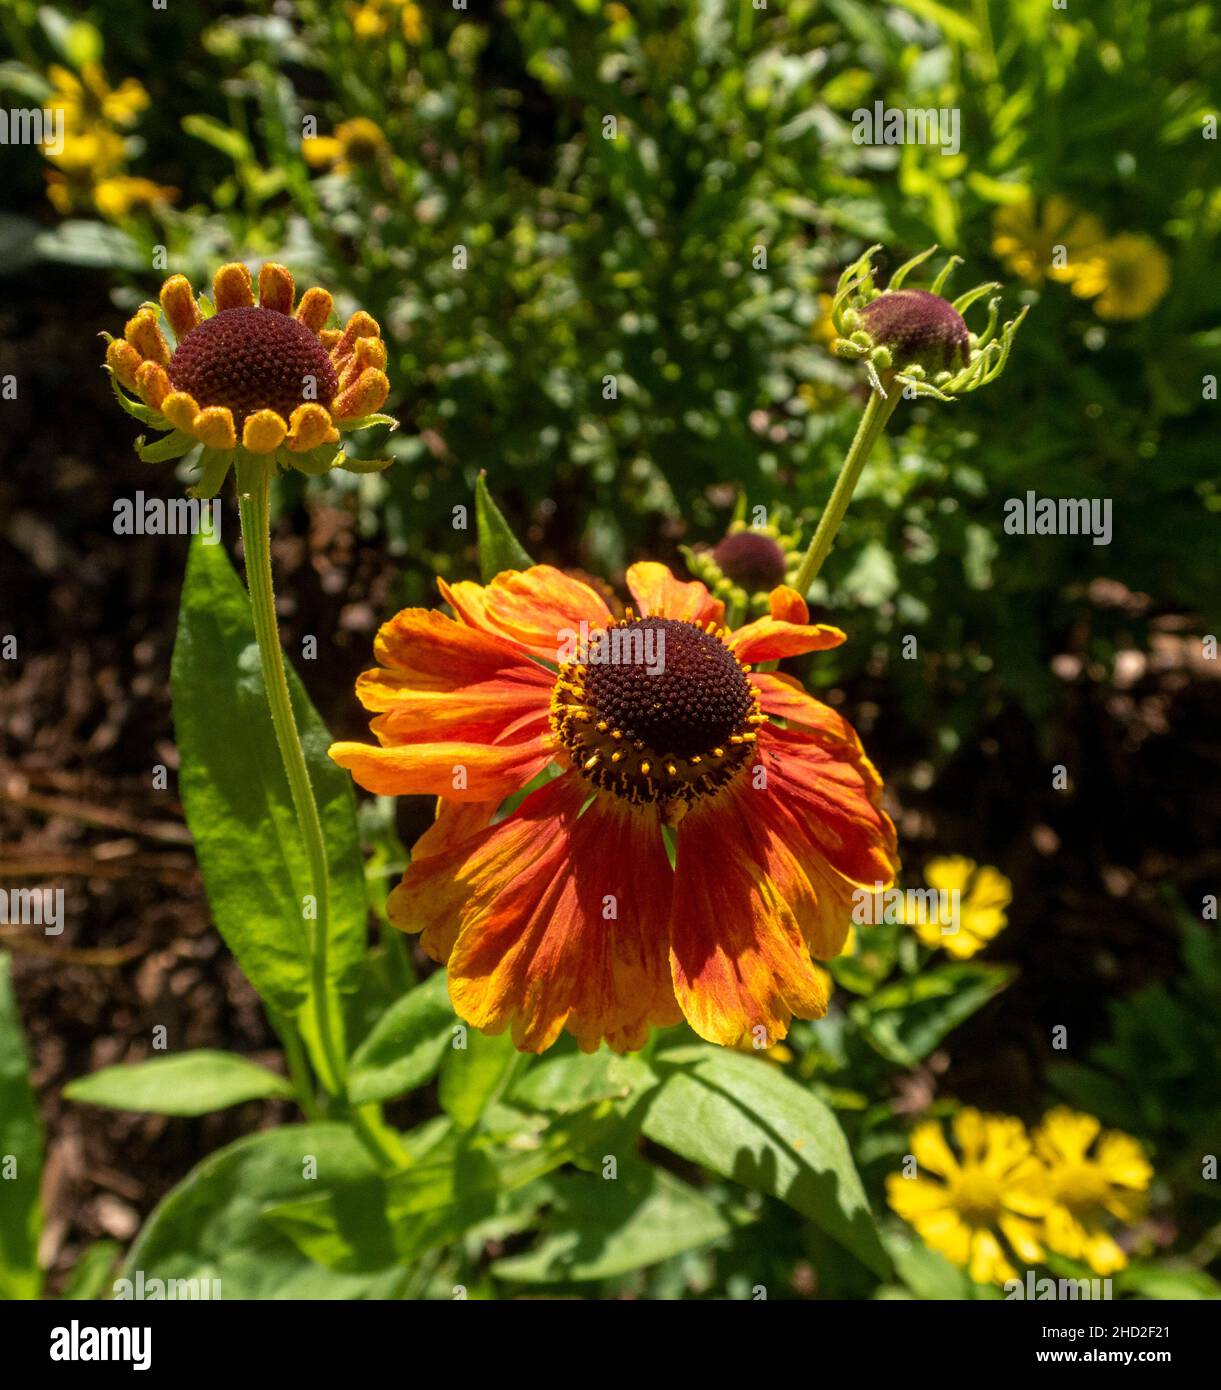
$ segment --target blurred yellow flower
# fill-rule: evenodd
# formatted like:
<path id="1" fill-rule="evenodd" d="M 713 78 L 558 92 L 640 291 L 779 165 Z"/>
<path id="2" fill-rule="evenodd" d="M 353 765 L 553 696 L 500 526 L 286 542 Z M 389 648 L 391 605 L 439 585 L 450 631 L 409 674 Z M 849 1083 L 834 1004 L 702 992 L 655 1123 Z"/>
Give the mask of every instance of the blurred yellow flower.
<path id="1" fill-rule="evenodd" d="M 421 8 L 410 0 L 364 0 L 359 4 L 348 4 L 347 12 L 355 37 L 362 41 L 381 37 L 389 31 L 394 11 L 399 11 L 403 40 L 417 46 L 423 38 L 423 14 Z"/>
<path id="2" fill-rule="evenodd" d="M 66 126 L 79 128 L 100 121 L 125 127 L 134 125 L 138 117 L 149 105 L 148 91 L 134 78 L 124 79 L 117 88 L 111 88 L 100 65 L 91 62 L 83 67 L 80 76 L 59 65 L 53 65 L 47 72 L 56 94 L 48 102 L 49 110 L 63 110 Z"/>
<path id="3" fill-rule="evenodd" d="M 1055 194 L 1045 199 L 1040 216 L 1033 199 L 999 208 L 993 218 L 993 252 L 1009 270 L 1031 285 L 1039 285 L 1046 278 L 1062 282 L 1071 281 L 1106 234 L 1098 218 L 1077 208 L 1063 196 Z"/>
<path id="4" fill-rule="evenodd" d="M 1146 316 L 1166 293 L 1170 283 L 1170 260 L 1152 239 L 1140 234 L 1125 233 L 1106 240 L 1096 247 L 1073 280 L 1073 293 L 1084 298 L 1097 297 L 1093 306 L 1100 317 L 1113 320 L 1133 320 Z"/>
<path id="5" fill-rule="evenodd" d="M 1046 1198 L 1039 1190 L 1040 1166 L 1023 1125 L 1015 1118 L 983 1114 L 969 1107 L 955 1114 L 951 1127 L 960 1157 L 951 1149 L 939 1121 L 931 1120 L 918 1125 L 910 1134 L 910 1151 L 918 1169 L 911 1177 L 892 1173 L 885 1183 L 891 1209 L 912 1225 L 925 1243 L 968 1272 L 971 1279 L 979 1283 L 1001 1282 L 1017 1277 L 1010 1254 L 1029 1264 L 1043 1259 L 1039 1220 L 1046 1212 Z"/>
<path id="6" fill-rule="evenodd" d="M 1045 1166 L 1039 1189 L 1047 1203 L 1042 1235 L 1048 1247 L 1066 1257 L 1083 1261 L 1098 1275 L 1105 1276 L 1125 1267 L 1128 1258 L 1108 1230 L 1107 1216 L 1129 1223 L 1140 1214 L 1153 1171 L 1138 1141 L 1117 1131 L 1104 1132 L 1097 1118 L 1062 1107 L 1048 1113 L 1034 1135 L 1034 1150 Z"/>
<path id="7" fill-rule="evenodd" d="M 121 175 L 102 179 L 94 184 L 92 192 L 95 205 L 100 213 L 105 217 L 117 220 L 126 216 L 136 209 L 174 200 L 178 195 L 178 189 L 163 186 L 143 177 Z"/>
<path id="8" fill-rule="evenodd" d="M 817 296 L 819 312 L 811 328 L 811 336 L 814 341 L 823 345 L 829 350 L 838 335 L 832 317 L 833 295 L 826 293 L 821 293 Z"/>
<path id="9" fill-rule="evenodd" d="M 348 172 L 355 166 L 373 163 L 383 155 L 387 148 L 385 136 L 377 124 L 366 117 L 356 117 L 339 123 L 332 136 L 310 137 L 302 140 L 302 153 L 307 162 L 315 167 L 330 167 L 339 172 Z"/>
<path id="10" fill-rule="evenodd" d="M 928 887 L 950 896 L 950 913 L 922 914 L 911 924 L 921 942 L 930 947 L 940 947 L 957 959 L 967 959 L 981 949 L 1007 925 L 1006 910 L 1012 899 L 1012 883 L 994 867 L 980 866 L 964 855 L 932 859 L 925 867 L 924 878 Z"/>
<path id="11" fill-rule="evenodd" d="M 408 2 L 403 5 L 401 19 L 402 31 L 404 39 L 408 44 L 417 45 L 421 43 L 423 36 L 423 18 L 421 9 L 418 5 Z"/>

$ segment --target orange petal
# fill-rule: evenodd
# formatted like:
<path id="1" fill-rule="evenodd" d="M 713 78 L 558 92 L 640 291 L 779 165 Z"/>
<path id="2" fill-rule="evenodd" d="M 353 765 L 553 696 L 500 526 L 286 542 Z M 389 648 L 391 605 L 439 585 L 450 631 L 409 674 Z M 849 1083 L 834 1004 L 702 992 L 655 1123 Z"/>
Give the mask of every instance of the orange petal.
<path id="1" fill-rule="evenodd" d="M 146 308 L 141 310 L 125 325 L 125 337 L 136 349 L 143 359 L 156 362 L 164 367 L 168 366 L 171 356 L 168 346 L 159 326 L 156 313 L 152 309 Z"/>
<path id="2" fill-rule="evenodd" d="M 171 277 L 165 281 L 160 292 L 160 302 L 167 321 L 179 342 L 202 322 L 202 316 L 189 281 L 184 275 L 179 274 Z"/>
<path id="3" fill-rule="evenodd" d="M 319 287 L 310 287 L 302 297 L 296 311 L 296 318 L 313 333 L 320 334 L 331 315 L 333 308 L 333 299 L 329 292 Z"/>
<path id="4" fill-rule="evenodd" d="M 776 594 L 784 592 L 797 598 L 793 590 L 777 590 L 772 593 L 772 615 L 760 618 L 734 631 L 729 637 L 727 643 L 741 661 L 751 663 L 777 659 L 836 647 L 846 640 L 843 631 L 828 625 L 811 625 L 776 616 L 776 610 L 805 613 L 805 604 L 798 598 L 800 610 L 786 604 L 783 600 L 776 602 Z"/>
<path id="5" fill-rule="evenodd" d="M 612 615 L 602 597 L 586 584 L 548 565 L 536 565 L 525 571 L 503 571 L 487 587 L 468 580 L 451 585 L 438 579 L 439 590 L 463 623 L 507 639 L 548 662 L 558 662 L 561 647 L 578 636 L 583 619 L 593 628 L 607 626 Z"/>
<path id="6" fill-rule="evenodd" d="M 287 438 L 290 452 L 306 452 L 325 443 L 335 443 L 340 439 L 328 409 L 316 403 L 299 405 L 293 412 L 290 418 Z"/>
<path id="7" fill-rule="evenodd" d="M 366 709 L 393 716 L 375 730 L 384 743 L 444 738 L 487 743 L 517 741 L 521 722 L 536 724 L 536 734 L 547 724 L 553 677 L 511 644 L 460 623 L 437 611 L 416 608 L 402 611 L 380 629 L 374 646 L 379 668 L 363 673 L 357 683 L 357 695 Z"/>
<path id="8" fill-rule="evenodd" d="M 552 758 L 549 735 L 542 731 L 534 737 L 519 742 L 493 745 L 480 742 L 456 741 L 396 742 L 393 746 L 375 747 L 349 742 L 334 743 L 327 752 L 334 761 L 349 770 L 359 785 L 377 794 L 394 796 L 424 794 L 462 801 L 500 800 L 523 788 Z"/>
<path id="9" fill-rule="evenodd" d="M 632 565 L 627 572 L 627 585 L 643 615 L 683 620 L 694 623 L 722 623 L 724 616 L 724 603 L 713 597 L 701 581 L 683 582 L 676 579 L 667 566 L 657 562 L 641 562 Z"/>
<path id="10" fill-rule="evenodd" d="M 273 262 L 267 262 L 259 270 L 259 298 L 261 307 L 288 315 L 292 313 L 295 294 L 295 283 L 291 272 L 281 264 Z"/>
<path id="11" fill-rule="evenodd" d="M 282 416 L 272 409 L 260 409 L 245 419 L 242 434 L 242 445 L 249 452 L 262 455 L 273 453 L 283 442 L 287 433 L 287 425 Z"/>
<path id="12" fill-rule="evenodd" d="M 338 329 L 319 329 L 318 335 L 323 346 L 327 349 L 328 353 L 333 353 L 334 349 L 342 337 L 342 331 Z"/>
<path id="13" fill-rule="evenodd" d="M 165 398 L 170 392 L 172 387 L 164 367 L 153 361 L 143 361 L 136 373 L 136 388 L 142 399 L 153 409 L 159 410 Z"/>
<path id="14" fill-rule="evenodd" d="M 216 271 L 213 281 L 213 290 L 215 309 L 220 312 L 234 308 L 253 306 L 254 301 L 252 276 L 248 267 L 241 263 L 229 263 L 222 266 Z"/>
<path id="15" fill-rule="evenodd" d="M 385 402 L 389 391 L 389 381 L 384 373 L 373 368 L 363 370 L 358 379 L 337 395 L 331 406 L 333 417 L 338 420 L 356 419 L 378 411 Z"/>
<path id="16" fill-rule="evenodd" d="M 809 882 L 779 845 L 771 854 L 770 836 L 758 820 L 750 801 L 749 770 L 718 796 L 695 806 L 678 826 L 675 886 L 670 923 L 670 958 L 675 994 L 689 1024 L 702 1037 L 717 1044 L 765 1049 L 785 1037 L 792 1017 L 817 1018 L 826 1012 L 828 997 L 825 979 L 811 961 L 798 914 L 811 911 Z"/>
<path id="17" fill-rule="evenodd" d="M 164 398 L 160 407 L 162 414 L 166 416 L 177 429 L 193 435 L 194 420 L 201 411 L 195 399 L 188 393 L 173 391 Z"/>
<path id="18" fill-rule="evenodd" d="M 106 362 L 121 384 L 131 391 L 137 391 L 136 374 L 144 359 L 136 348 L 125 339 L 114 339 L 108 344 L 106 352 Z"/>
<path id="19" fill-rule="evenodd" d="M 376 320 L 364 310 L 357 310 L 351 315 L 343 332 L 332 350 L 332 354 L 337 366 L 349 355 L 353 352 L 357 341 L 365 337 L 380 338 L 380 328 Z"/>
<path id="20" fill-rule="evenodd" d="M 567 1028 L 584 1051 L 594 1051 L 603 1039 L 619 1050 L 642 1045 L 651 1024 L 677 1022 L 659 916 L 667 905 L 673 879 L 654 815 L 601 796 L 581 815 L 589 790 L 576 776 L 563 776 L 534 792 L 511 818 L 444 854 L 414 862 L 405 875 L 397 909 L 426 921 L 434 919 L 434 902 L 444 895 L 441 911 L 459 911 L 461 927 L 449 959 L 450 995 L 458 1014 L 473 1026 L 496 1033 L 511 1025 L 514 1042 L 522 1050 L 543 1051 Z"/>
<path id="21" fill-rule="evenodd" d="M 339 388 L 342 392 L 354 381 L 358 379 L 366 368 L 384 369 L 387 359 L 386 344 L 379 338 L 368 337 L 357 340 L 353 353 L 346 361 L 339 375 Z"/>
<path id="22" fill-rule="evenodd" d="M 201 410 L 195 417 L 192 430 L 207 447 L 220 450 L 235 450 L 237 441 L 233 416 L 230 408 L 213 406 Z"/>

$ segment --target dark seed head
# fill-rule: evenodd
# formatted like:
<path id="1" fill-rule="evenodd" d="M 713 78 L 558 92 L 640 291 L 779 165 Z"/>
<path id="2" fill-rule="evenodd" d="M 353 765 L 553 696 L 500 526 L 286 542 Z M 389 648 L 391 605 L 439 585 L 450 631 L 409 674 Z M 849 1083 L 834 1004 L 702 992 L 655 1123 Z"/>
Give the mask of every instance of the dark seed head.
<path id="1" fill-rule="evenodd" d="M 750 591 L 770 590 L 783 581 L 786 567 L 786 556 L 780 545 L 772 537 L 756 532 L 743 531 L 729 534 L 714 548 L 713 557 L 722 574 L 735 583 Z"/>
<path id="2" fill-rule="evenodd" d="M 229 406 L 239 431 L 246 417 L 263 408 L 273 409 L 287 419 L 297 406 L 311 400 L 328 407 L 338 387 L 337 373 L 319 339 L 296 319 L 274 310 L 251 306 L 223 310 L 203 322 L 182 339 L 169 364 L 168 373 L 173 388 L 189 393 L 201 406 Z"/>
<path id="3" fill-rule="evenodd" d="M 875 343 L 890 348 L 895 368 L 917 365 L 931 373 L 959 369 L 967 364 L 969 348 L 969 331 L 963 318 L 948 301 L 927 291 L 914 289 L 902 289 L 883 293 L 859 311 L 863 324 Z"/>
<path id="4" fill-rule="evenodd" d="M 585 672 L 585 697 L 600 717 L 622 731 L 626 741 L 640 740 L 657 755 L 690 756 L 726 743 L 752 711 L 753 699 L 748 680 L 739 663 L 718 638 L 684 621 L 645 617 L 622 625 L 615 631 L 626 635 L 639 630 L 644 660 L 588 666 Z M 651 675 L 645 631 L 654 631 L 652 652 L 664 669 Z"/>

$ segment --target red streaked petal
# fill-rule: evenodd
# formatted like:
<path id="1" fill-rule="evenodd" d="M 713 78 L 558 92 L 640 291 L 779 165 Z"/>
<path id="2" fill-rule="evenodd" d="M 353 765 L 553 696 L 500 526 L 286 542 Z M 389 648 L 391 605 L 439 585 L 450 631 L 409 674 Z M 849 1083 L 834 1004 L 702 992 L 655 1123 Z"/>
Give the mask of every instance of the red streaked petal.
<path id="1" fill-rule="evenodd" d="M 860 741 L 853 727 L 844 717 L 812 696 L 797 679 L 784 673 L 752 671 L 748 678 L 759 692 L 760 708 L 764 713 L 816 734 L 825 742 L 843 746 L 862 754 Z"/>
<path id="2" fill-rule="evenodd" d="M 804 866 L 820 860 L 851 884 L 871 888 L 892 884 L 897 867 L 896 831 L 889 817 L 880 807 L 881 781 L 864 754 L 800 730 L 767 725 L 760 729 L 756 766 L 766 771 L 766 786 L 754 793 L 765 798 L 755 813 L 773 826 Z M 749 774 L 753 791 L 757 775 L 753 767 Z"/>
<path id="3" fill-rule="evenodd" d="M 445 945 L 447 917 L 461 922 L 449 959 L 451 998 L 460 1016 L 473 1026 L 495 1033 L 510 1025 L 518 1048 L 542 1052 L 566 1026 L 586 1052 L 605 1039 L 620 1050 L 641 1045 L 649 1027 L 678 1021 L 666 960 L 665 925 L 673 879 L 654 815 L 599 796 L 582 813 L 590 788 L 572 774 L 556 779 L 536 791 L 506 820 L 437 854 L 414 859 L 392 899 L 392 919 L 400 928 L 430 932 L 433 944 Z"/>
<path id="4" fill-rule="evenodd" d="M 576 640 L 583 619 L 592 628 L 607 626 L 612 616 L 602 597 L 588 585 L 548 565 L 536 565 L 525 571 L 503 571 L 486 587 L 469 580 L 451 584 L 437 580 L 442 594 L 464 624 L 510 641 L 548 662 L 556 662 L 565 640 Z"/>
<path id="5" fill-rule="evenodd" d="M 696 623 L 723 623 L 724 603 L 713 597 L 703 583 L 698 581 L 684 582 L 677 580 L 666 565 L 656 562 L 641 562 L 632 565 L 627 571 L 626 582 L 642 616 L 662 617 Z"/>
<path id="6" fill-rule="evenodd" d="M 810 959 L 795 906 L 785 894 L 802 890 L 804 879 L 791 863 L 781 865 L 776 855 L 769 856 L 768 832 L 751 816 L 750 793 L 740 778 L 731 788 L 689 812 L 679 826 L 675 886 L 670 925 L 670 961 L 675 994 L 689 1024 L 703 1039 L 723 1045 L 768 1047 L 786 1036 L 791 1017 L 818 1018 L 825 1013 L 828 999 L 825 981 Z M 780 880 L 771 875 L 778 866 L 787 872 Z"/>

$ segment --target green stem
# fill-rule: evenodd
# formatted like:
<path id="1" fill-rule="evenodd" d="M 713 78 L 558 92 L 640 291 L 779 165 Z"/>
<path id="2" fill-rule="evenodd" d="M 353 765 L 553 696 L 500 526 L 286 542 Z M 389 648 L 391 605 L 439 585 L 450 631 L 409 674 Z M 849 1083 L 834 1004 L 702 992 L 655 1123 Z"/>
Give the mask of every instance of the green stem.
<path id="1" fill-rule="evenodd" d="M 239 510 L 249 590 L 265 688 L 277 742 L 289 784 L 298 825 L 306 850 L 316 911 L 310 924 L 311 1001 L 319 1045 L 329 1074 L 321 1078 L 329 1092 L 342 1097 L 346 1088 L 346 1066 L 342 1050 L 336 1043 L 329 1004 L 330 988 L 327 970 L 329 923 L 329 874 L 321 821 L 293 713 L 276 619 L 270 548 L 270 493 L 272 465 L 257 459 L 239 459 L 237 470 Z"/>
<path id="2" fill-rule="evenodd" d="M 867 460 L 900 399 L 900 392 L 893 387 L 884 398 L 876 391 L 872 392 L 827 504 L 793 584 L 796 591 L 804 597 L 829 554 Z"/>

